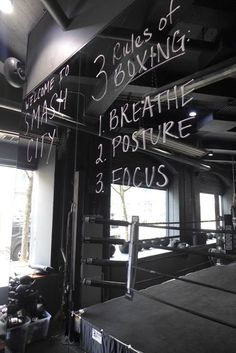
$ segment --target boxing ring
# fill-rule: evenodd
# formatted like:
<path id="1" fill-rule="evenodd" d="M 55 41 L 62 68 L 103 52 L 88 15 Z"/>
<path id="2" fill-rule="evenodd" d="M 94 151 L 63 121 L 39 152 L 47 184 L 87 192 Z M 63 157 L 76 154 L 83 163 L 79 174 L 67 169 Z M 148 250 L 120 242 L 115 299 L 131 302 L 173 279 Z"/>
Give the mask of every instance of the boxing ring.
<path id="1" fill-rule="evenodd" d="M 80 338 L 81 346 L 86 353 L 130 353 L 134 352 L 145 353 L 236 353 L 236 262 L 225 265 L 210 267 L 178 278 L 171 276 L 169 281 L 138 291 L 134 287 L 136 270 L 142 270 L 149 271 L 154 274 L 159 272 L 140 268 L 137 264 L 137 234 L 136 229 L 138 221 L 134 219 L 131 229 L 131 240 L 130 244 L 126 295 L 115 299 L 80 310 L 75 317 L 75 326 Z M 229 259 L 233 261 L 233 256 Z"/>

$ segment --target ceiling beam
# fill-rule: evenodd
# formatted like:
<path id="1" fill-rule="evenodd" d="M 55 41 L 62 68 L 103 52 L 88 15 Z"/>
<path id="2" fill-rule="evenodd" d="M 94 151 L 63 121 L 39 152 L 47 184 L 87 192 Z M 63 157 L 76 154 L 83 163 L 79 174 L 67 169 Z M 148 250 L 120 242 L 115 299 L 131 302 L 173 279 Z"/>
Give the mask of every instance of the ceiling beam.
<path id="1" fill-rule="evenodd" d="M 66 15 L 65 13 L 57 1 L 53 0 L 41 0 L 42 3 L 46 9 L 58 25 L 64 30 L 66 30 L 71 21 Z"/>
<path id="2" fill-rule="evenodd" d="M 92 41 L 96 35 L 106 28 L 110 23 L 113 20 L 132 4 L 135 0 L 121 0 L 113 2 L 109 0 L 87 0 L 82 3 L 81 10 L 75 18 L 70 23 L 67 31 L 62 30 L 54 21 L 49 14 L 46 13 L 30 33 L 28 43 L 28 56 L 26 64 L 26 69 L 27 81 L 24 93 L 28 94 L 44 80 L 75 54 L 80 51 L 83 47 Z"/>
<path id="3" fill-rule="evenodd" d="M 170 83 L 159 88 L 157 88 L 154 94 L 152 89 L 151 93 L 151 97 L 154 101 L 157 94 L 172 88 L 176 85 L 180 87 L 183 84 L 193 79 L 192 83 L 188 83 L 188 91 L 193 90 L 197 90 L 199 89 L 231 77 L 231 78 L 236 76 L 236 56 L 225 61 L 207 68 L 203 70 L 197 72 L 191 75 L 184 77 L 179 80 Z M 180 89 L 178 94 L 181 94 Z"/>

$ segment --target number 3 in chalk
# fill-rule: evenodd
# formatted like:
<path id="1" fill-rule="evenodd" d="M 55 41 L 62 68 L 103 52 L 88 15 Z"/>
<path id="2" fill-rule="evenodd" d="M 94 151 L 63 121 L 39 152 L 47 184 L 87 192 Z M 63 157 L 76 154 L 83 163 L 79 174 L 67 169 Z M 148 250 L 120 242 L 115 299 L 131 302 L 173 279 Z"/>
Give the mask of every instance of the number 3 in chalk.
<path id="1" fill-rule="evenodd" d="M 103 176 L 103 173 L 98 173 L 96 176 L 97 180 L 98 179 L 96 183 L 96 185 L 98 188 L 96 189 L 96 193 L 100 193 L 103 192 L 103 185 L 104 185 L 102 180 Z"/>
<path id="2" fill-rule="evenodd" d="M 96 77 L 97 79 L 99 76 L 104 77 L 105 83 L 105 85 L 103 93 L 100 97 L 95 97 L 92 95 L 93 100 L 98 101 L 102 100 L 106 94 L 107 90 L 108 81 L 108 77 L 107 73 L 104 69 L 105 63 L 105 56 L 101 54 L 94 60 L 94 64 L 95 63 L 101 58 L 101 62 L 102 62 L 101 68 L 97 74 Z"/>

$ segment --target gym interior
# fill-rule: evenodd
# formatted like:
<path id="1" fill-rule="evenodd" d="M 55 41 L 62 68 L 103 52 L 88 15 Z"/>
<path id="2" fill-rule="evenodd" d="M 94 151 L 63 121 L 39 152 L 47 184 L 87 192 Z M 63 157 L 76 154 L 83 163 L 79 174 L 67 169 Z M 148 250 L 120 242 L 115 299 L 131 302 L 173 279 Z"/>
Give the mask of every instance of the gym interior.
<path id="1" fill-rule="evenodd" d="M 0 349 L 10 353 L 53 352 L 104 353 L 226 353 L 235 353 L 236 249 L 236 160 L 236 72 L 235 1 L 197 0 L 53 0 L 1 0 L 0 5 L 0 232 Z"/>

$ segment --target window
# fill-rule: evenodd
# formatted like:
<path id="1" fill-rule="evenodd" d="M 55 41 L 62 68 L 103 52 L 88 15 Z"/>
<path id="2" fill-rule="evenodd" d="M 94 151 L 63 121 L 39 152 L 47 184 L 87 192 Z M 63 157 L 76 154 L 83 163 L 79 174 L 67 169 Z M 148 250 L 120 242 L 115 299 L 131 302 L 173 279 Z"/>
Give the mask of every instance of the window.
<path id="1" fill-rule="evenodd" d="M 210 229 L 215 230 L 216 228 L 216 223 L 215 221 L 209 222 L 211 220 L 216 220 L 215 200 L 215 196 L 214 194 L 200 193 L 200 210 L 201 228 L 204 229 Z"/>
<path id="2" fill-rule="evenodd" d="M 45 159 L 38 160 L 38 169 L 34 173 L 34 182 L 32 202 L 33 203 L 32 212 L 32 223 L 30 249 L 30 255 L 29 260 L 31 265 L 38 266 L 36 265 L 51 266 L 51 250 L 52 234 L 53 212 L 54 190 L 55 162 L 55 149 L 53 148 L 51 152 L 51 157 L 48 164 Z"/>
<path id="3" fill-rule="evenodd" d="M 111 219 L 120 220 L 131 221 L 132 216 L 139 216 L 139 221 L 142 223 L 149 223 L 166 222 L 167 218 L 167 191 L 163 190 L 129 187 L 111 184 Z M 150 227 L 139 227 L 139 239 L 144 240 L 159 237 L 166 237 L 166 229 L 161 229 Z M 130 236 L 130 229 L 126 227 L 116 226 L 111 226 L 110 231 L 110 235 L 128 241 Z M 151 253 L 147 251 L 147 256 Z"/>
<path id="4" fill-rule="evenodd" d="M 0 286 L 8 286 L 10 268 L 9 263 L 10 258 L 15 264 L 20 260 L 22 241 L 23 228 L 24 228 L 25 240 L 25 248 L 24 261 L 28 260 L 29 251 L 28 249 L 30 237 L 30 224 L 31 202 L 31 195 L 32 191 L 30 191 L 29 187 L 33 177 L 32 172 L 21 170 L 11 167 L 0 166 L 0 191 L 1 195 L 0 210 L 0 232 L 1 236 L 0 249 L 1 254 L 0 279 Z"/>
<path id="5" fill-rule="evenodd" d="M 200 211 L 201 229 L 205 229 L 216 230 L 217 228 L 220 224 L 219 217 L 222 216 L 222 196 L 217 194 L 207 193 L 200 193 Z"/>
<path id="6" fill-rule="evenodd" d="M 33 171 L 20 170 L 13 167 L 0 167 L 0 193 L 1 197 L 0 206 L 0 235 L 1 239 L 0 244 L 0 286 L 7 286 L 9 281 L 9 274 L 14 275 L 28 274 L 34 271 L 27 265 L 35 266 L 40 265 L 47 266 L 51 266 L 51 247 L 52 229 L 53 211 L 54 189 L 55 155 L 55 148 L 52 148 L 51 158 L 47 164 L 43 158 L 39 160 L 37 170 Z M 25 234 L 25 241 L 22 240 Z M 24 248 L 22 246 L 23 242 Z"/>
<path id="7" fill-rule="evenodd" d="M 16 179 L 13 204 L 12 236 L 11 241 L 11 250 L 10 259 L 13 261 L 17 261 L 21 260 L 28 263 L 29 255 L 30 229 L 31 227 L 31 205 L 32 201 L 33 181 L 33 172 L 24 170 L 16 170 Z"/>

